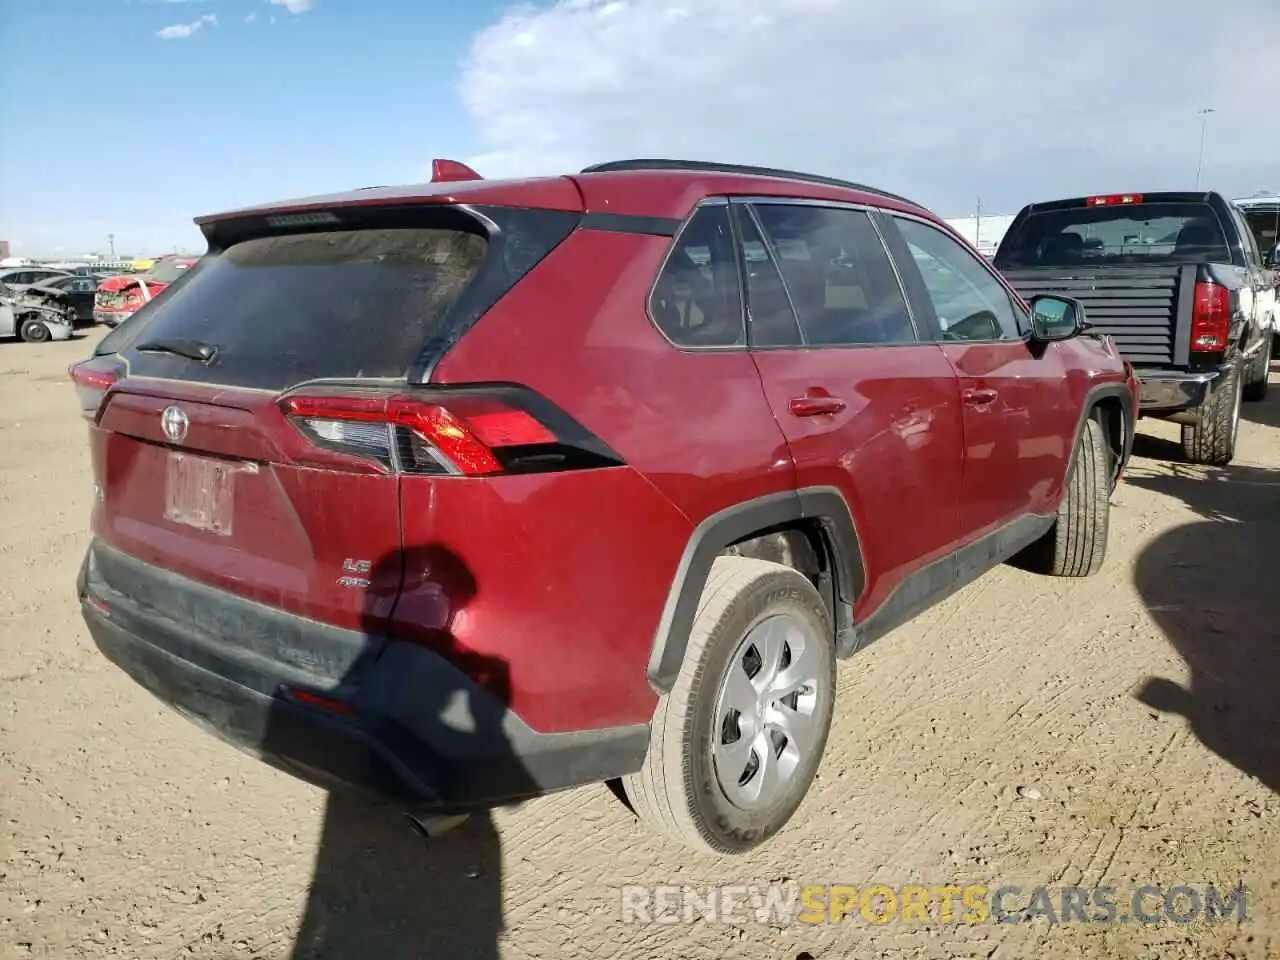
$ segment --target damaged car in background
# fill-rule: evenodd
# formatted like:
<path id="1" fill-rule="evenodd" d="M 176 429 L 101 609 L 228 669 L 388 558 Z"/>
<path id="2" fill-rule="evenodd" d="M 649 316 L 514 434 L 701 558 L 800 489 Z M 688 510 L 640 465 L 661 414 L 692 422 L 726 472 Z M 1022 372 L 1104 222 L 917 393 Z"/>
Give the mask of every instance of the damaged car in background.
<path id="1" fill-rule="evenodd" d="M 97 277 L 69 275 L 42 280 L 36 283 L 9 286 L 7 293 L 22 301 L 49 306 L 61 311 L 73 325 L 93 323 L 95 295 L 98 284 Z"/>
<path id="2" fill-rule="evenodd" d="M 188 269 L 196 264 L 198 257 L 169 256 L 161 259 L 145 272 L 137 274 L 124 274 L 103 279 L 97 286 L 93 308 L 93 321 L 113 327 L 117 326 L 162 292 Z"/>
<path id="3" fill-rule="evenodd" d="M 6 295 L 0 295 L 0 339 L 11 339 L 17 337 L 24 341 L 33 343 L 68 340 L 72 336 L 73 324 L 64 310 L 49 303 Z"/>

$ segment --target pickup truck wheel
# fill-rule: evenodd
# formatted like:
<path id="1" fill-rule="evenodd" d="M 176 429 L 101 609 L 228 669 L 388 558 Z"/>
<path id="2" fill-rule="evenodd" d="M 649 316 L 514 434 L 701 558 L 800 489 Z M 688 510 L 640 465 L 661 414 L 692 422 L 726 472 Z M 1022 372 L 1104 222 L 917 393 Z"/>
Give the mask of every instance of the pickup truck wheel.
<path id="1" fill-rule="evenodd" d="M 1103 426 L 1096 419 L 1086 420 L 1074 454 L 1055 522 L 1049 531 L 1014 560 L 1014 564 L 1032 572 L 1061 577 L 1082 578 L 1098 573 L 1105 559 L 1109 532 L 1109 511 L 1113 480 L 1110 451 Z"/>
<path id="2" fill-rule="evenodd" d="M 1268 392 L 1269 382 L 1270 363 L 1274 339 L 1273 331 L 1268 331 L 1265 336 L 1265 340 L 1261 348 L 1249 365 L 1249 374 L 1243 390 L 1243 400 L 1247 402 L 1256 402 L 1265 399 Z"/>
<path id="3" fill-rule="evenodd" d="M 28 317 L 21 321 L 19 334 L 22 340 L 31 343 L 39 343 L 49 341 L 52 335 L 47 325 L 38 317 Z"/>
<path id="4" fill-rule="evenodd" d="M 830 730 L 835 682 L 835 656 L 832 624 L 818 592 L 804 576 L 783 564 L 726 555 L 715 560 L 702 594 L 682 668 L 670 692 L 661 698 L 651 724 L 651 744 L 642 770 L 623 779 L 623 788 L 634 812 L 643 822 L 702 853 L 739 854 L 763 844 L 791 819 L 814 779 Z"/>
<path id="5" fill-rule="evenodd" d="M 1195 425 L 1183 425 L 1181 429 L 1183 452 L 1189 462 L 1202 465 L 1225 466 L 1233 460 L 1236 446 L 1243 389 L 1243 376 L 1239 366 L 1233 366 L 1225 375 L 1224 381 L 1201 410 L 1199 423 Z"/>

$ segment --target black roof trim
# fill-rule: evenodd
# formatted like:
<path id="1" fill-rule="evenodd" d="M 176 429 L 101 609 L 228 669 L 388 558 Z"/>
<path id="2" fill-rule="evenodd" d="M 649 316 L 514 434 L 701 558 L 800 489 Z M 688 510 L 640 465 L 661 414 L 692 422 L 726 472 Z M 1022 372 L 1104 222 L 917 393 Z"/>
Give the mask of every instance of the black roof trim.
<path id="1" fill-rule="evenodd" d="M 584 168 L 581 174 L 645 171 L 681 171 L 715 173 L 776 178 L 860 191 L 881 196 L 923 209 L 921 205 L 904 197 L 875 187 L 830 177 L 776 168 L 705 161 L 695 161 L 664 159 L 633 159 L 600 163 Z"/>

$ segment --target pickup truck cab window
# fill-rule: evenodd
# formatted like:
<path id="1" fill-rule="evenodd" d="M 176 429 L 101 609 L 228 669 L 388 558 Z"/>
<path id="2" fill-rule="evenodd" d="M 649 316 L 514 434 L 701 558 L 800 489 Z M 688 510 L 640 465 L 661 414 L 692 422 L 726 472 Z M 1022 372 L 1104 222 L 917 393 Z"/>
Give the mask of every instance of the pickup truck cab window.
<path id="1" fill-rule="evenodd" d="M 938 229 L 913 219 L 893 217 L 910 252 L 936 313 L 940 340 L 982 341 L 1020 340 L 1027 319 L 1015 307 L 1007 290 L 983 263 L 958 242 Z"/>
<path id="2" fill-rule="evenodd" d="M 1001 244 L 996 261 L 997 268 L 1075 264 L 1092 265 L 1115 265 L 1153 261 L 1200 261 L 1228 263 L 1233 262 L 1222 225 L 1211 206 L 1204 202 L 1140 202 L 1136 203 L 1065 207 L 1031 212 Z"/>

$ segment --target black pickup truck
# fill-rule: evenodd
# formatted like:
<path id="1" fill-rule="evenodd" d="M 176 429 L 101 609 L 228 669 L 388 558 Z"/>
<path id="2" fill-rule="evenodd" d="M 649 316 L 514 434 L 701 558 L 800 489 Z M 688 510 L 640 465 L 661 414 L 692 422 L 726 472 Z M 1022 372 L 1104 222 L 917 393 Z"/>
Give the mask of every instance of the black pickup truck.
<path id="1" fill-rule="evenodd" d="M 1140 414 L 1181 423 L 1183 453 L 1190 462 L 1223 466 L 1234 458 L 1241 402 L 1263 399 L 1267 389 L 1274 318 L 1277 314 L 1275 273 L 1265 265 L 1255 238 L 1238 207 L 1215 192 L 1104 195 L 1030 204 L 1015 217 L 997 250 L 993 263 L 1025 298 L 1053 292 L 1082 302 L 1090 329 L 1110 336 L 1141 379 Z"/>

